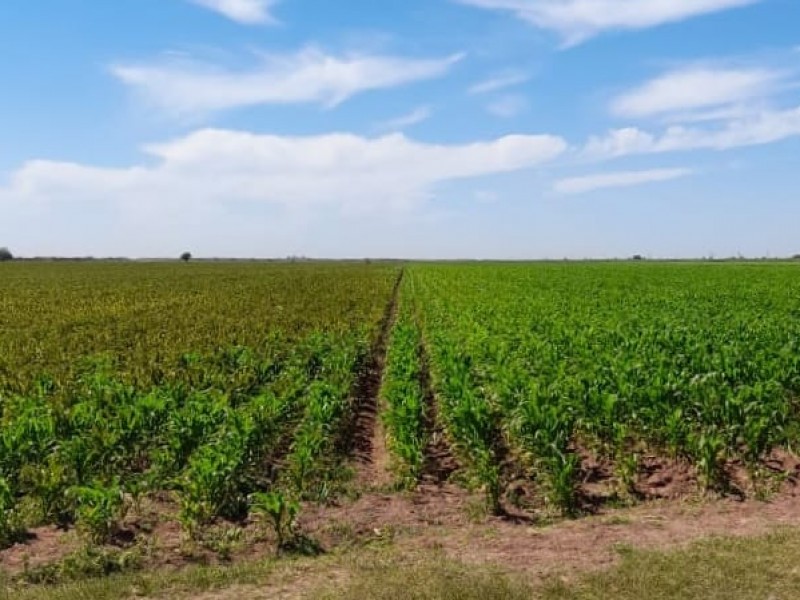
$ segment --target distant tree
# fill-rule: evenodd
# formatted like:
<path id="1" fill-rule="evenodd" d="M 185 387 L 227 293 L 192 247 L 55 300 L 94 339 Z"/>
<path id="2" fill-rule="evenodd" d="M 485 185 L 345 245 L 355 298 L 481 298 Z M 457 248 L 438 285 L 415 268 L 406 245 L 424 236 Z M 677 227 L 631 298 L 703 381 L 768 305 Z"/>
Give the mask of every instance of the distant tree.
<path id="1" fill-rule="evenodd" d="M 800 254 L 795 254 L 792 258 L 795 260 L 800 260 Z"/>
<path id="2" fill-rule="evenodd" d="M 185 262 L 189 262 L 192 258 L 192 254 L 189 252 L 183 252 L 185 253 L 181 254 L 180 259 Z"/>
<path id="3" fill-rule="evenodd" d="M 0 262 L 13 260 L 13 255 L 8 248 L 4 247 L 0 247 Z"/>
<path id="4" fill-rule="evenodd" d="M 632 260 L 636 261 L 640 261 L 644 260 L 644 257 L 641 255 L 637 254 L 632 257 Z"/>

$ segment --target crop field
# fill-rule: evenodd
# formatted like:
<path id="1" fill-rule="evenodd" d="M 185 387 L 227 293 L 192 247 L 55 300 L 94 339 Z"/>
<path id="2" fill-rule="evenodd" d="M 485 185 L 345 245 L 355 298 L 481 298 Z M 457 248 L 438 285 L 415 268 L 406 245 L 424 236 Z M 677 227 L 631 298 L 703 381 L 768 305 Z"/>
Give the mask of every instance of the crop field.
<path id="1" fill-rule="evenodd" d="M 533 264 L 199 263 L 15 263 L 0 265 L 0 550 L 26 544 L 31 531 L 57 526 L 100 546 L 118 542 L 121 531 L 147 532 L 134 526 L 144 507 L 157 505 L 187 540 L 208 541 L 207 532 L 222 523 L 246 524 L 258 514 L 270 525 L 279 550 L 295 542 L 298 513 L 310 506 L 333 506 L 374 492 L 378 453 L 388 454 L 389 483 L 379 492 L 400 494 L 424 486 L 454 486 L 484 498 L 489 513 L 576 516 L 596 508 L 696 492 L 759 497 L 797 475 L 794 453 L 800 434 L 800 267 L 792 264 L 543 263 Z"/>
<path id="2" fill-rule="evenodd" d="M 580 483 L 601 471 L 616 484 L 615 497 L 637 497 L 641 472 L 665 467 L 665 459 L 691 466 L 702 489 L 756 488 L 777 465 L 767 460 L 774 449 L 792 450 L 800 437 L 800 270 L 796 265 L 596 264 L 576 265 L 547 264 L 541 265 L 433 266 L 408 269 L 406 298 L 413 323 L 398 339 L 405 348 L 420 347 L 397 358 L 409 366 L 397 370 L 397 377 L 415 377 L 422 350 L 426 353 L 438 414 L 457 457 L 497 511 L 510 473 L 533 482 L 542 502 L 567 513 L 581 508 Z M 399 418 L 398 432 L 404 463 L 413 470 L 420 460 L 414 449 L 422 446 L 418 415 Z M 404 396 L 418 404 L 419 389 L 393 399 L 404 410 Z"/>
<path id="3" fill-rule="evenodd" d="M 173 491 L 180 508 L 178 519 L 189 534 L 218 517 L 234 518 L 246 513 L 252 501 L 283 503 L 283 495 L 261 496 L 282 488 L 302 497 L 324 497 L 344 457 L 345 437 L 354 411 L 351 391 L 379 329 L 398 269 L 392 267 L 287 265 L 36 265 L 4 265 L 0 277 L 0 360 L 0 543 L 12 543 L 31 525 L 75 523 L 100 542 L 111 536 L 126 500 L 165 490 Z"/>

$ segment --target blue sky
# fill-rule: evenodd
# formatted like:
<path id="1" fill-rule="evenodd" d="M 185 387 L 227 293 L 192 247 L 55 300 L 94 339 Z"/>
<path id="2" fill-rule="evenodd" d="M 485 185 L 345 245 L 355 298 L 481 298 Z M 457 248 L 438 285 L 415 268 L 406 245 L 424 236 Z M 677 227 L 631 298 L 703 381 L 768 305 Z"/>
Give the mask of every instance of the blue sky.
<path id="1" fill-rule="evenodd" d="M 21 255 L 174 256 L 187 249 L 199 256 L 276 256 L 454 258 L 569 258 L 630 256 L 779 256 L 800 253 L 800 4 L 791 0 L 351 0 L 5 0 L 0 6 L 0 243 Z"/>

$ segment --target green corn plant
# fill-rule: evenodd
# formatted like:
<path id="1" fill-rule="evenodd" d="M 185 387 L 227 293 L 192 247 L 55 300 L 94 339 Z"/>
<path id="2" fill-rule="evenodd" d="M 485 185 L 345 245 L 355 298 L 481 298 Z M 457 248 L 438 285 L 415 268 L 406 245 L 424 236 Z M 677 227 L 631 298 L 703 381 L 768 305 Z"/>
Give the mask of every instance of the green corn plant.
<path id="1" fill-rule="evenodd" d="M 680 406 L 672 410 L 667 414 L 663 424 L 662 436 L 668 449 L 674 458 L 680 454 L 681 449 L 685 447 L 687 434 L 686 431 L 686 422 L 684 416 L 684 411 Z"/>
<path id="2" fill-rule="evenodd" d="M 724 471 L 725 445 L 724 440 L 715 429 L 711 429 L 692 435 L 689 440 L 690 450 L 694 455 L 699 472 L 701 484 L 708 490 L 725 488 L 726 480 Z"/>
<path id="3" fill-rule="evenodd" d="M 502 512 L 501 501 L 503 488 L 496 450 L 496 444 L 501 434 L 498 424 L 499 416 L 473 384 L 469 357 L 457 354 L 454 348 L 441 349 L 453 353 L 442 356 L 439 364 L 445 368 L 440 385 L 444 401 L 441 413 L 450 436 L 459 447 L 462 455 L 472 467 L 475 476 L 484 489 L 488 506 L 493 513 L 498 514 Z"/>
<path id="4" fill-rule="evenodd" d="M 630 452 L 623 454 L 617 454 L 615 464 L 617 475 L 620 479 L 622 487 L 621 494 L 628 497 L 634 496 L 636 492 L 637 475 L 639 471 L 640 455 L 638 452 Z"/>
<path id="5" fill-rule="evenodd" d="M 73 470 L 68 467 L 56 453 L 48 457 L 46 461 L 41 464 L 27 464 L 20 473 L 20 487 L 39 504 L 45 522 L 65 526 L 74 520 L 75 503 L 68 493 L 69 488 L 75 486 L 77 482 Z"/>
<path id="6" fill-rule="evenodd" d="M 286 496 L 281 492 L 274 491 L 270 492 L 260 492 L 252 494 L 250 498 L 250 511 L 265 517 L 270 524 L 276 537 L 276 554 L 280 554 L 284 551 L 292 547 L 296 535 L 295 526 L 300 507 L 299 503 Z"/>
<path id="7" fill-rule="evenodd" d="M 351 408 L 349 397 L 352 380 L 352 373 L 346 371 L 346 366 L 353 367 L 356 363 L 340 352 L 333 352 L 328 358 L 320 357 L 316 369 L 330 369 L 332 378 L 326 381 L 314 381 L 308 387 L 305 400 L 306 404 L 304 413 L 299 427 L 295 434 L 287 461 L 288 465 L 287 476 L 293 489 L 302 497 L 324 501 L 329 492 L 331 481 L 337 477 L 339 461 L 335 452 L 348 412 Z"/>
<path id="8" fill-rule="evenodd" d="M 576 486 L 579 464 L 578 458 L 568 447 L 573 434 L 573 423 L 568 406 L 546 405 L 539 404 L 534 399 L 520 406 L 515 429 L 524 446 L 534 458 L 534 462 L 538 467 L 550 503 L 568 514 L 574 512 L 576 505 Z"/>
<path id="9" fill-rule="evenodd" d="M 128 505 L 118 480 L 108 485 L 98 484 L 90 486 L 78 486 L 68 489 L 67 494 L 74 502 L 76 507 L 75 511 L 77 526 L 87 534 L 93 543 L 102 544 L 109 541 L 118 528 L 128 509 Z"/>
<path id="10" fill-rule="evenodd" d="M 179 519 L 191 537 L 195 537 L 202 526 L 209 524 L 215 517 L 222 516 L 234 518 L 243 515 L 246 505 L 246 495 L 247 481 L 245 454 L 243 440 L 235 431 L 227 431 L 227 435 L 223 434 L 218 444 L 201 448 L 192 458 L 181 479 L 179 497 L 181 507 Z"/>
<path id="11" fill-rule="evenodd" d="M 7 481 L 0 477 L 0 548 L 4 548 L 20 540 L 25 530 L 24 525 L 17 510 L 17 503 L 11 488 Z"/>

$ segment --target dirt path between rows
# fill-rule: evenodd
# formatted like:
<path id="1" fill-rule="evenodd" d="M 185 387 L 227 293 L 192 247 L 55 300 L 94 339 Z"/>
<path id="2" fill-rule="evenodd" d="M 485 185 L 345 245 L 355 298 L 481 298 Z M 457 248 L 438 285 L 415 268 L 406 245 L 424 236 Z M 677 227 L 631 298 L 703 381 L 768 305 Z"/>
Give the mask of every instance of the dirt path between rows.
<path id="1" fill-rule="evenodd" d="M 380 415 L 382 408 L 380 394 L 390 335 L 397 315 L 399 291 L 405 273 L 402 268 L 395 282 L 381 323 L 379 332 L 366 364 L 356 384 L 356 415 L 353 436 L 354 456 L 357 467 L 356 481 L 361 489 L 377 489 L 391 484 L 392 478 L 390 471 L 390 453 L 386 444 L 386 435 Z"/>

